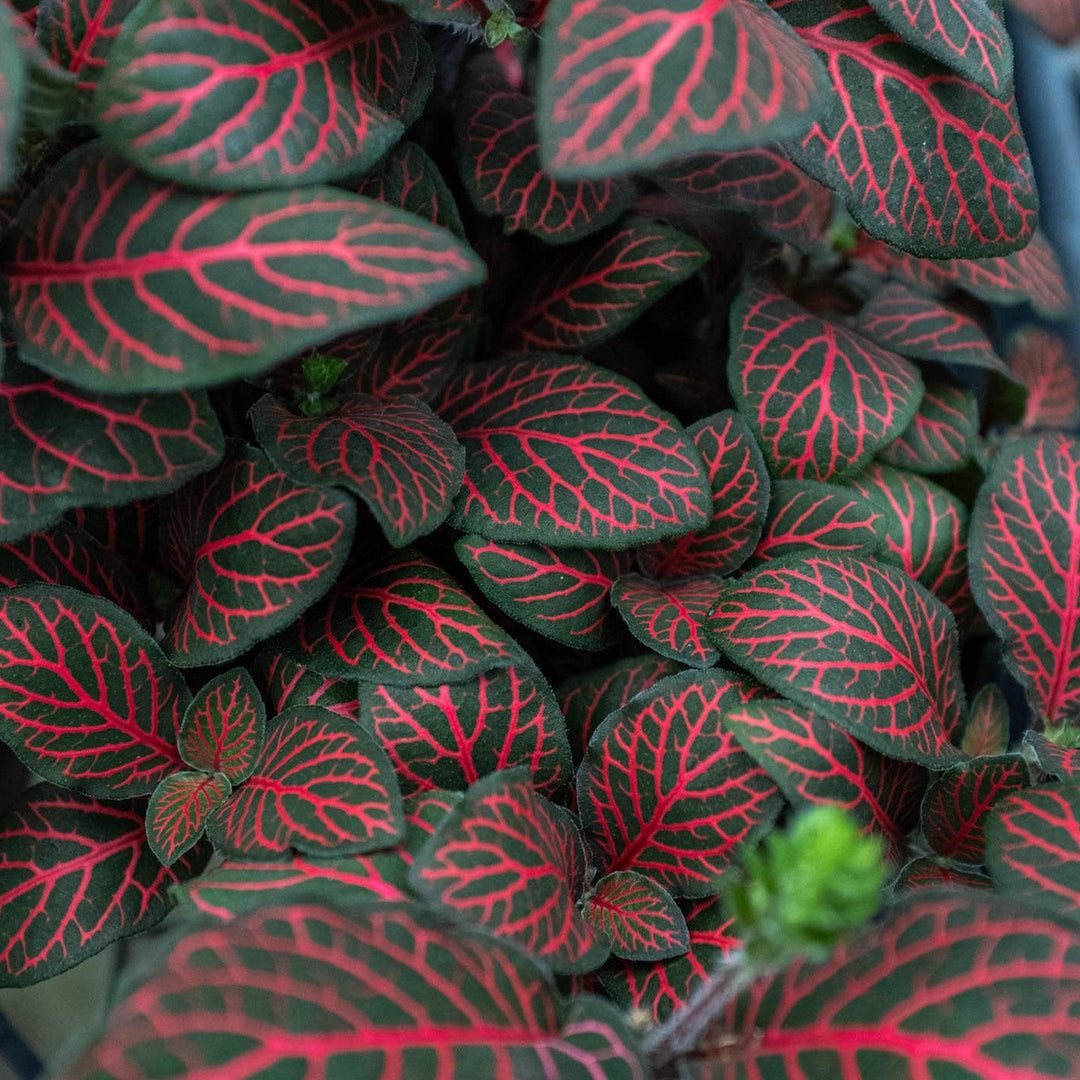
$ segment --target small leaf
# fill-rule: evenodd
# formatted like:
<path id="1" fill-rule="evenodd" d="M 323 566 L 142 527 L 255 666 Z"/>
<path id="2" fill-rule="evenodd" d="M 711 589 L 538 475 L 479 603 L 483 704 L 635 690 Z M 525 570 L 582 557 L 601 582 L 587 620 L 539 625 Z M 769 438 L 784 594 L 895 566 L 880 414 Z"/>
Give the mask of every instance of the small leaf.
<path id="1" fill-rule="evenodd" d="M 586 920 L 602 932 L 610 944 L 612 955 L 625 960 L 658 961 L 685 954 L 689 947 L 689 934 L 683 914 L 676 903 L 666 891 L 646 876 L 629 871 L 611 873 L 601 879 L 586 897 L 583 909 Z"/>
<path id="2" fill-rule="evenodd" d="M 1007 749 L 1010 739 L 1010 717 L 1008 705 L 1004 693 L 997 684 L 988 683 L 980 689 L 971 703 L 961 745 L 963 751 L 973 757 L 993 756 L 1003 754 Z"/>
<path id="3" fill-rule="evenodd" d="M 266 708 L 251 675 L 243 668 L 235 668 L 212 679 L 202 687 L 185 712 L 178 736 L 178 748 L 184 762 L 192 768 L 207 773 L 219 773 L 234 785 L 250 777 L 265 738 Z"/>
<path id="4" fill-rule="evenodd" d="M 715 576 L 703 576 L 670 583 L 655 582 L 639 574 L 625 574 L 616 581 L 611 594 L 612 605 L 619 611 L 635 638 L 661 655 L 695 668 L 709 668 L 716 664 L 720 655 L 705 634 L 706 616 L 720 594 L 722 580 Z"/>
<path id="5" fill-rule="evenodd" d="M 216 848 L 229 855 L 273 860 L 292 848 L 302 853 L 320 855 L 348 855 L 392 846 L 403 833 L 401 796 L 390 762 L 374 737 L 354 723 L 316 706 L 297 706 L 278 716 L 268 727 L 266 742 L 251 776 L 209 820 L 207 831 Z"/>
<path id="6" fill-rule="evenodd" d="M 877 458 L 887 464 L 922 474 L 935 474 L 957 470 L 963 467 L 971 457 L 979 432 L 979 403 L 974 394 L 945 383 L 928 383 L 918 410 L 907 427 L 899 436 L 880 451 Z"/>
<path id="7" fill-rule="evenodd" d="M 146 810 L 146 833 L 150 848 L 163 865 L 171 866 L 202 838 L 209 814 L 224 804 L 233 790 L 229 781 L 223 774 L 181 771 L 170 774 L 160 782 L 152 795 Z"/>

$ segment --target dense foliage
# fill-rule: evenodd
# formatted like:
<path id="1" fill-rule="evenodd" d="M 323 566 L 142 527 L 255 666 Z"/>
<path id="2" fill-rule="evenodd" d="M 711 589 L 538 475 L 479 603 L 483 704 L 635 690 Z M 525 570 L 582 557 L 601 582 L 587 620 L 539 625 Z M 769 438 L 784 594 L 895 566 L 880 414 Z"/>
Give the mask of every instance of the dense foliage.
<path id="1" fill-rule="evenodd" d="M 518 1078 L 632 1080 L 681 1068 L 688 1077 L 865 1080 L 1074 1077 L 1080 1057 L 1080 449 L 1077 373 L 1054 324 L 1071 306 L 1052 249 L 1037 229 L 1037 190 L 1014 99 L 1011 46 L 999 0 L 41 0 L 0 0 L 0 737 L 10 788 L 0 794 L 0 986 L 26 987 L 170 917 L 162 934 L 119 979 L 111 1018 L 64 1067 L 72 1077 Z M 1076 33 L 1069 11 L 1023 2 L 1056 37 Z"/>

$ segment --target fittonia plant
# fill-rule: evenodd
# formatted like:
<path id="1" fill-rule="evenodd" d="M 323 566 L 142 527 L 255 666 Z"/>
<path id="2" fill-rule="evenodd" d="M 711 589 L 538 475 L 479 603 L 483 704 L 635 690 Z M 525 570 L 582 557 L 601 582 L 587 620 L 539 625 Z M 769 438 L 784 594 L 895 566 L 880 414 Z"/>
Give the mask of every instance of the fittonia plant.
<path id="1" fill-rule="evenodd" d="M 0 795 L 0 984 L 23 988 L 169 919 L 118 973 L 103 1028 L 76 1031 L 53 1071 L 69 1077 L 621 1080 L 681 1075 L 704 1080 L 1047 1080 L 1075 1076 L 1080 1060 L 1080 488 L 1077 374 L 1054 323 L 1070 310 L 1057 261 L 1037 227 L 1036 187 L 1013 96 L 1011 47 L 998 0 L 857 1 L 300 0 L 0 0 L 0 289 L 5 349 L 0 395 L 0 731 L 14 784 Z M 1011 306 L 1016 331 L 1002 337 L 990 307 Z"/>

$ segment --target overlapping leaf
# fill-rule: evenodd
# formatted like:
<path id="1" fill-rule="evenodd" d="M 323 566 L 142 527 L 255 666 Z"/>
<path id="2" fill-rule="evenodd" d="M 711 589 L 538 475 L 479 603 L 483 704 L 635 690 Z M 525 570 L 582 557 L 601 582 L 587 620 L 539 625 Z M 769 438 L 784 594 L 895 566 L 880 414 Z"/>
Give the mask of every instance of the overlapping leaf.
<path id="1" fill-rule="evenodd" d="M 51 526 L 68 508 L 79 506 L 108 506 L 171 491 L 216 464 L 223 452 L 223 439 L 217 419 L 205 396 L 197 392 L 149 396 L 86 394 L 9 361 L 0 388 L 0 540 L 12 540 Z"/>
<path id="2" fill-rule="evenodd" d="M 17 331 L 23 359 L 89 389 L 126 392 L 210 385 L 253 374 L 344 331 L 392 322 L 483 280 L 484 270 L 476 256 L 448 233 L 393 208 L 329 187 L 210 196 L 153 180 L 94 142 L 67 155 L 25 203 L 6 235 L 4 300 Z M 217 120 L 216 110 L 198 109 Z"/>
<path id="3" fill-rule="evenodd" d="M 1014 439 L 1002 448 L 976 502 L 971 529 L 971 584 L 978 605 L 1004 644 L 1006 664 L 1024 687 L 1038 716 L 1053 728 L 1080 717 L 1080 440 L 1060 434 Z"/>
<path id="4" fill-rule="evenodd" d="M 738 151 L 698 155 L 670 163 L 651 177 L 667 191 L 681 199 L 706 209 L 729 209 L 749 213 L 757 226 L 771 238 L 805 248 L 819 242 L 831 218 L 833 198 L 831 192 L 801 171 L 778 146 L 761 146 Z"/>
<path id="5" fill-rule="evenodd" d="M 621 628 L 608 600 L 614 580 L 631 569 L 630 553 L 555 547 L 538 544 L 515 544 L 490 540 L 473 533 L 459 539 L 454 548 L 480 591 L 510 617 L 552 639 L 579 649 L 602 650 L 617 642 Z"/>
<path id="6" fill-rule="evenodd" d="M 466 474 L 452 520 L 458 527 L 500 540 L 564 544 L 582 547 L 623 548 L 679 534 L 706 523 L 710 507 L 710 488 L 697 451 L 674 419 L 651 403 L 633 383 L 618 375 L 579 360 L 539 354 L 493 364 L 475 365 L 454 378 L 444 389 L 438 409 L 466 448 Z"/>
<path id="7" fill-rule="evenodd" d="M 702 458 L 709 478 L 712 494 L 711 517 L 706 527 L 641 549 L 638 554 L 640 565 L 646 573 L 659 578 L 678 578 L 709 573 L 727 575 L 739 568 L 758 543 L 769 504 L 770 486 L 764 459 L 747 423 L 739 414 L 726 410 L 691 424 L 687 430 Z"/>
<path id="8" fill-rule="evenodd" d="M 804 133 L 825 105 L 827 79 L 815 57 L 765 7 L 746 2 L 623 6 L 612 0 L 555 0 L 548 12 L 549 30 L 541 37 L 540 104 L 541 153 L 546 164 L 557 176 L 606 176 L 635 171 L 703 150 L 730 150 Z"/>
<path id="9" fill-rule="evenodd" d="M 575 762 L 581 758 L 594 730 L 608 715 L 624 706 L 636 695 L 646 690 L 658 681 L 681 670 L 680 664 L 652 653 L 624 658 L 604 667 L 580 676 L 571 677 L 557 687 L 556 693 L 566 721 Z"/>
<path id="10" fill-rule="evenodd" d="M 610 943 L 612 955 L 621 959 L 643 961 L 658 961 L 686 953 L 689 947 L 689 934 L 683 914 L 674 900 L 664 889 L 647 877 L 629 870 L 606 875 L 586 897 L 583 909 L 586 919 L 601 931 Z"/>
<path id="11" fill-rule="evenodd" d="M 964 730 L 961 748 L 972 757 L 991 756 L 1005 753 L 1010 740 L 1010 717 L 1008 705 L 1003 691 L 995 683 L 988 683 L 980 689 L 972 701 Z"/>
<path id="12" fill-rule="evenodd" d="M 414 888 L 468 925 L 479 926 L 518 944 L 542 958 L 557 973 L 589 972 L 601 964 L 609 951 L 605 939 L 583 917 L 575 902 L 584 883 L 585 849 L 579 830 L 571 817 L 536 794 L 526 771 L 493 774 L 475 785 L 418 852 L 409 877 Z"/>
<path id="13" fill-rule="evenodd" d="M 922 889 L 931 889 L 939 891 L 944 888 L 952 889 L 965 888 L 992 889 L 992 880 L 983 873 L 961 868 L 951 865 L 945 860 L 934 857 L 919 856 L 905 865 L 893 884 L 894 890 L 898 892 L 911 892 Z"/>
<path id="14" fill-rule="evenodd" d="M 318 705 L 338 714 L 356 720 L 359 714 L 358 686 L 355 682 L 321 675 L 288 658 L 273 645 L 267 645 L 254 657 L 253 668 L 272 716 L 296 705 Z"/>
<path id="15" fill-rule="evenodd" d="M 987 862 L 994 880 L 1000 887 L 1039 898 L 1040 902 L 1056 905 L 1073 917 L 1080 901 L 1080 787 L 1073 782 L 1033 788 L 1010 794 L 998 804 L 986 825 Z"/>
<path id="16" fill-rule="evenodd" d="M 316 486 L 334 484 L 358 494 L 371 510 L 391 543 L 398 548 L 435 529 L 449 514 L 464 472 L 464 453 L 451 430 L 422 401 L 407 397 L 384 401 L 372 397 L 348 396 L 331 414 L 316 418 L 298 417 L 267 395 L 251 411 L 256 436 L 274 465 L 297 483 Z"/>
<path id="17" fill-rule="evenodd" d="M 93 100 L 97 129 L 130 160 L 149 173 L 179 182 L 218 188 L 290 187 L 335 180 L 370 167 L 401 136 L 404 102 L 418 62 L 416 27 L 380 0 L 328 4 L 315 8 L 293 2 L 271 10 L 254 0 L 156 0 L 124 22 Z"/>
<path id="18" fill-rule="evenodd" d="M 463 790 L 494 771 L 521 766 L 528 768 L 537 791 L 550 796 L 560 794 L 568 784 L 572 770 L 565 725 L 556 700 L 541 678 L 525 670 L 511 668 L 486 672 L 469 681 L 431 687 L 374 686 L 363 693 L 360 720 L 377 735 L 394 768 L 404 793 L 434 789 Z"/>
<path id="19" fill-rule="evenodd" d="M 181 765 L 175 736 L 191 694 L 153 639 L 129 615 L 110 602 L 63 587 L 36 584 L 0 593 L 0 736 L 29 768 L 44 778 L 103 798 L 120 799 L 150 794 L 165 775 Z"/>
<path id="20" fill-rule="evenodd" d="M 517 644 L 478 607 L 465 591 L 439 567 L 415 551 L 407 550 L 372 568 L 365 576 L 337 587 L 329 599 L 304 616 L 281 641 L 281 648 L 315 671 L 333 677 L 398 686 L 437 686 L 448 682 L 469 680 L 485 670 L 517 664 L 529 669 L 535 666 Z"/>
<path id="21" fill-rule="evenodd" d="M 146 809 L 146 833 L 150 848 L 163 865 L 171 866 L 197 843 L 203 835 L 209 815 L 225 803 L 232 791 L 230 782 L 224 775 L 201 772 L 179 771 L 166 776 L 157 787 Z"/>
<path id="22" fill-rule="evenodd" d="M 153 499 L 143 499 L 117 506 L 100 506 L 84 505 L 72 509 L 68 516 L 79 528 L 93 536 L 108 552 L 117 556 L 139 571 L 146 571 L 156 558 L 159 503 Z"/>
<path id="23" fill-rule="evenodd" d="M 192 768 L 208 773 L 219 773 L 235 784 L 247 779 L 251 774 L 265 738 L 266 708 L 252 677 L 245 668 L 235 668 L 212 679 L 202 687 L 186 710 L 179 730 L 178 747 L 184 762 Z"/>
<path id="24" fill-rule="evenodd" d="M 1046 738 L 1043 734 L 1033 731 L 1027 731 L 1024 736 L 1024 748 L 1026 756 L 1030 756 L 1039 768 L 1052 776 L 1063 780 L 1080 781 L 1080 749 L 1070 749 L 1060 746 Z"/>
<path id="25" fill-rule="evenodd" d="M 39 6 L 36 35 L 44 51 L 61 67 L 77 76 L 79 90 L 92 91 L 97 85 L 121 26 L 137 4 L 134 0 L 49 0 Z"/>
<path id="26" fill-rule="evenodd" d="M 1021 1075 L 1040 1080 L 1068 1075 L 1080 1037 L 1080 1022 L 1075 1005 L 1080 989 L 1080 962 L 1075 931 L 1064 923 L 990 894 L 968 892 L 949 895 L 917 893 L 894 907 L 873 931 L 837 949 L 824 965 L 802 960 L 742 992 L 719 1020 L 724 1032 L 753 1031 L 756 1035 L 694 1072 L 696 1077 L 764 1074 L 775 1065 L 799 1080 L 817 1076 L 843 1077 L 847 1080 L 880 1080 L 887 1070 L 901 1077 L 962 1075 L 1011 1077 Z"/>
<path id="27" fill-rule="evenodd" d="M 1028 391 L 1021 426 L 1030 431 L 1045 429 L 1071 430 L 1080 412 L 1080 388 L 1074 363 L 1061 338 L 1036 328 L 1026 328 L 1014 333 L 1009 340 L 1008 349 L 1009 369 Z"/>
<path id="28" fill-rule="evenodd" d="M 854 739 L 838 725 L 818 713 L 782 700 L 765 699 L 740 704 L 728 710 L 723 722 L 750 756 L 767 772 L 797 810 L 823 804 L 841 806 L 862 830 L 884 836 L 894 857 L 903 853 L 907 835 L 917 819 L 927 776 L 922 768 L 911 763 L 892 761 Z"/>
<path id="29" fill-rule="evenodd" d="M 718 597 L 722 586 L 721 578 L 714 576 L 701 576 L 675 582 L 658 582 L 637 574 L 628 574 L 619 578 L 612 589 L 611 604 L 619 611 L 631 632 L 640 642 L 661 655 L 695 668 L 709 668 L 719 660 L 719 654 L 706 635 L 705 628 L 706 616 Z"/>
<path id="30" fill-rule="evenodd" d="M 473 64 L 457 101 L 459 155 L 463 181 L 472 201 L 481 212 L 501 216 L 506 232 L 526 231 L 552 244 L 574 241 L 611 223 L 629 206 L 634 190 L 626 179 L 557 179 L 545 171 L 540 155 L 534 102 L 528 95 L 509 85 L 494 62 L 482 62 Z"/>
<path id="31" fill-rule="evenodd" d="M 355 506 L 344 493 L 299 485 L 273 469 L 262 451 L 248 448 L 230 457 L 216 470 L 192 483 L 167 502 L 163 526 L 163 555 L 185 592 L 167 622 L 164 647 L 175 663 L 187 667 L 224 663 L 293 621 L 328 590 L 347 555 L 355 523 Z"/>
<path id="32" fill-rule="evenodd" d="M 799 142 L 789 144 L 794 159 L 812 175 L 842 195 L 852 215 L 870 234 L 918 256 L 976 258 L 1004 254 L 1025 246 L 1034 231 L 1038 204 L 1029 156 L 1010 87 L 1000 97 L 956 74 L 901 41 L 864 0 L 774 0 L 773 5 L 826 64 L 837 92 L 832 110 Z"/>
<path id="33" fill-rule="evenodd" d="M 926 792 L 921 809 L 921 825 L 924 838 L 936 853 L 966 864 L 982 864 L 985 860 L 985 830 L 988 817 L 996 801 L 1027 786 L 1027 767 L 1021 756 L 1005 754 L 982 759 L 950 768 L 934 778 Z"/>
<path id="34" fill-rule="evenodd" d="M 291 848 L 304 854 L 345 855 L 391 847 L 403 834 L 401 796 L 390 762 L 374 737 L 354 723 L 317 706 L 296 706 L 279 715 L 268 727 L 266 743 L 250 777 L 210 819 L 207 830 L 216 847 L 228 854 L 273 860 Z"/>
<path id="35" fill-rule="evenodd" d="M 676 286 L 694 274 L 708 259 L 708 253 L 698 241 L 662 223 L 633 218 L 603 237 L 560 259 L 549 257 L 552 267 L 536 280 L 508 318 L 508 327 L 503 344 L 510 351 L 547 350 L 572 353 L 588 351 L 633 323 L 648 308 Z"/>
<path id="36" fill-rule="evenodd" d="M 949 741 L 959 729 L 964 708 L 955 623 L 944 605 L 897 568 L 837 554 L 814 555 L 777 560 L 727 586 L 709 620 L 709 630 L 721 651 L 786 697 L 831 719 L 861 741 L 887 755 L 942 770 L 958 761 L 961 754 Z"/>
<path id="37" fill-rule="evenodd" d="M 594 731 L 578 774 L 578 803 L 584 828 L 599 853 L 603 872 L 632 870 L 652 878 L 676 896 L 702 896 L 718 891 L 718 883 L 741 845 L 751 842 L 771 825 L 783 802 L 778 788 L 721 725 L 725 712 L 756 695 L 756 689 L 723 671 L 681 673 L 664 679 L 611 715 Z"/>
<path id="38" fill-rule="evenodd" d="M 5 855 L 0 867 L 0 986 L 23 986 L 43 980 L 74 966 L 116 940 L 144 930 L 161 920 L 173 905 L 167 894 L 171 886 L 199 874 L 207 859 L 209 848 L 197 848 L 170 868 L 162 866 L 147 843 L 143 804 L 131 801 L 103 801 L 45 783 L 31 787 L 0 820 L 0 841 Z"/>
<path id="39" fill-rule="evenodd" d="M 618 1013 L 603 1001 L 585 994 L 563 1013 L 547 970 L 519 950 L 463 928 L 448 928 L 443 918 L 416 905 L 381 904 L 342 913 L 310 903 L 261 911 L 224 926 L 198 930 L 176 943 L 163 969 L 133 992 L 111 1017 L 109 1030 L 72 1071 L 73 1078 L 148 1080 L 163 1070 L 198 1071 L 210 1059 L 216 1072 L 241 1080 L 284 1069 L 333 1079 L 384 1074 L 390 1061 L 400 1077 L 436 1074 L 448 1080 L 503 1076 L 559 1077 L 565 1080 L 645 1080 L 646 1070 Z M 207 1006 L 208 979 L 216 1005 Z M 168 1035 L 156 1026 L 167 1016 Z"/>
<path id="40" fill-rule="evenodd" d="M 732 309 L 732 345 L 729 363 L 729 382 L 740 412 L 745 416 L 758 439 L 771 470 L 780 478 L 823 480 L 848 477 L 905 428 L 916 412 L 923 390 L 921 378 L 910 361 L 885 350 L 844 327 L 809 313 L 766 281 L 750 279 Z"/>
<path id="41" fill-rule="evenodd" d="M 879 459 L 888 464 L 923 474 L 933 474 L 954 471 L 963 467 L 971 456 L 979 430 L 979 406 L 975 394 L 943 382 L 928 384 L 918 410 L 905 430 L 879 453 Z"/>
<path id="42" fill-rule="evenodd" d="M 753 553 L 753 562 L 769 561 L 802 551 L 807 548 L 870 557 L 879 550 L 882 542 L 879 530 L 881 515 L 870 501 L 848 487 L 811 481 L 780 480 L 773 482 L 767 517 L 761 537 Z"/>

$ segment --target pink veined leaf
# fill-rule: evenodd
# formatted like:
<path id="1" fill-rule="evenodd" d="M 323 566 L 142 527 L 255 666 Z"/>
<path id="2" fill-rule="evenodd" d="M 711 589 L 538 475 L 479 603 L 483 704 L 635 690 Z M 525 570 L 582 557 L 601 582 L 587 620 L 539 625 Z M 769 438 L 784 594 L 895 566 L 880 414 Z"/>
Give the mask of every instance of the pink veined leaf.
<path id="1" fill-rule="evenodd" d="M 964 730 L 961 748 L 972 757 L 992 756 L 1004 754 L 1010 741 L 1010 711 L 1004 693 L 996 683 L 986 683 L 972 700 Z"/>
<path id="2" fill-rule="evenodd" d="M 244 447 L 217 468 L 181 490 L 165 504 L 162 534 L 162 553 L 168 567 L 185 592 L 166 622 L 164 647 L 176 665 L 190 667 L 227 662 L 296 619 L 330 588 L 348 553 L 355 525 L 355 506 L 345 493 L 297 484 L 275 469 L 261 450 Z"/>
<path id="3" fill-rule="evenodd" d="M 918 410 L 905 430 L 878 454 L 878 459 L 886 464 L 925 474 L 935 474 L 954 471 L 963 467 L 972 456 L 979 433 L 979 404 L 975 394 L 943 382 L 931 382 L 927 386 Z"/>
<path id="4" fill-rule="evenodd" d="M 689 934 L 684 916 L 673 898 L 660 886 L 645 876 L 628 870 L 605 875 L 586 896 L 583 908 L 585 918 L 603 933 L 610 944 L 612 956 L 626 960 L 657 961 L 684 954 L 689 948 Z"/>
<path id="5" fill-rule="evenodd" d="M 804 133 L 824 107 L 827 78 L 813 54 L 766 7 L 741 0 L 659 5 L 636 2 L 627 6 L 611 0 L 554 0 L 548 12 L 548 29 L 541 37 L 539 118 L 542 158 L 554 174 L 562 176 L 609 176 L 635 171 L 704 150 L 734 150 Z"/>
<path id="6" fill-rule="evenodd" d="M 155 790 L 146 809 L 146 833 L 150 848 L 163 865 L 170 866 L 202 839 L 209 814 L 224 804 L 233 789 L 225 775 L 200 772 L 178 771 L 164 778 Z"/>
<path id="7" fill-rule="evenodd" d="M 1030 758 L 1040 770 L 1058 779 L 1074 782 L 1080 781 L 1080 749 L 1067 749 L 1056 744 L 1041 733 L 1030 730 L 1025 733 L 1023 743 L 1025 756 Z"/>
<path id="8" fill-rule="evenodd" d="M 90 535 L 108 551 L 139 571 L 148 571 L 150 564 L 156 560 L 158 521 L 158 502 L 152 498 L 125 503 L 119 506 L 79 506 L 70 511 L 68 519 Z"/>
<path id="9" fill-rule="evenodd" d="M 118 939 L 146 930 L 162 919 L 172 907 L 169 888 L 199 874 L 210 855 L 209 845 L 199 845 L 171 867 L 162 866 L 147 842 L 144 805 L 135 801 L 105 801 L 43 783 L 29 788 L 0 819 L 0 842 L 4 851 L 0 877 L 0 986 L 25 986 L 64 972 Z"/>
<path id="10" fill-rule="evenodd" d="M 708 638 L 705 629 L 706 616 L 720 594 L 722 582 L 718 576 L 703 576 L 672 582 L 658 582 L 637 574 L 625 574 L 614 583 L 611 596 L 612 605 L 619 611 L 631 632 L 640 642 L 661 655 L 695 668 L 707 668 L 717 664 L 719 654 Z"/>
<path id="11" fill-rule="evenodd" d="M 359 717 L 358 687 L 354 681 L 323 676 L 290 659 L 271 644 L 258 651 L 253 661 L 252 669 L 268 707 L 269 715 L 274 716 L 295 705 L 318 705 L 354 721 Z"/>
<path id="12" fill-rule="evenodd" d="M 497 773 L 476 783 L 418 852 L 409 877 L 412 885 L 420 894 L 466 924 L 479 926 L 518 944 L 541 958 L 557 973 L 593 971 L 609 953 L 605 939 L 583 917 L 576 902 L 582 887 L 586 851 L 574 818 L 536 793 L 525 770 Z"/>
<path id="13" fill-rule="evenodd" d="M 631 870 L 648 876 L 676 896 L 698 896 L 713 893 L 742 845 L 751 843 L 772 824 L 784 801 L 777 787 L 721 724 L 724 714 L 761 691 L 727 671 L 678 673 L 657 683 L 612 714 L 595 729 L 578 773 L 578 801 L 583 827 L 599 854 L 602 873 Z"/>
<path id="14" fill-rule="evenodd" d="M 316 418 L 298 417 L 268 395 L 255 404 L 250 415 L 256 436 L 272 463 L 296 483 L 318 486 L 337 485 L 362 497 L 393 547 L 402 547 L 437 528 L 449 514 L 464 473 L 464 452 L 451 431 L 422 401 L 404 396 L 388 400 L 350 395 L 330 414 Z"/>
<path id="15" fill-rule="evenodd" d="M 149 795 L 163 777 L 182 765 L 176 746 L 176 733 L 191 694 L 153 639 L 125 612 L 108 601 L 60 586 L 32 585 L 0 593 L 0 736 L 29 768 L 46 779 L 108 800 Z"/>
<path id="16" fill-rule="evenodd" d="M 1009 341 L 1007 352 L 1010 370 L 1028 391 L 1022 422 L 1023 429 L 1029 431 L 1049 429 L 1072 430 L 1080 410 L 1080 390 L 1075 363 L 1061 338 L 1036 328 L 1026 328 L 1013 333 Z"/>
<path id="17" fill-rule="evenodd" d="M 893 884 L 893 889 L 899 893 L 908 893 L 923 889 L 931 889 L 939 891 L 944 888 L 953 889 L 975 888 L 980 889 L 989 889 L 993 887 L 993 881 L 983 873 L 948 865 L 936 857 L 921 856 L 913 859 L 903 867 Z"/>
<path id="18" fill-rule="evenodd" d="M 221 774 L 232 784 L 238 784 L 250 777 L 265 737 L 266 708 L 252 677 L 245 668 L 235 668 L 213 678 L 201 688 L 186 710 L 179 730 L 178 743 L 179 752 L 187 765 L 202 772 Z"/>
<path id="19" fill-rule="evenodd" d="M 291 186 L 332 181 L 370 168 L 401 135 L 407 98 L 418 63 L 418 29 L 393 8 L 376 0 L 326 3 L 316 7 L 291 2 L 270 10 L 255 0 L 160 0 L 127 18 L 114 44 L 94 98 L 94 120 L 103 136 L 143 170 L 170 180 L 213 188 Z"/>
<path id="20" fill-rule="evenodd" d="M 83 91 L 93 91 L 102 75 L 112 47 L 124 22 L 136 6 L 137 0 L 50 0 L 41 4 L 37 24 L 37 37 L 42 47 L 59 66 L 77 76 L 79 89 Z"/>
<path id="21" fill-rule="evenodd" d="M 392 847 L 404 831 L 400 791 L 391 765 L 375 737 L 358 725 L 317 706 L 296 706 L 278 716 L 268 727 L 267 738 L 251 776 L 209 819 L 207 831 L 216 848 L 228 854 L 258 859 L 276 859 L 290 849 L 314 855 L 347 855 Z"/>

